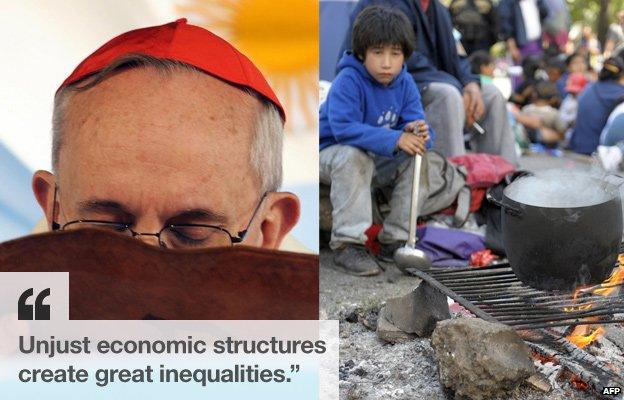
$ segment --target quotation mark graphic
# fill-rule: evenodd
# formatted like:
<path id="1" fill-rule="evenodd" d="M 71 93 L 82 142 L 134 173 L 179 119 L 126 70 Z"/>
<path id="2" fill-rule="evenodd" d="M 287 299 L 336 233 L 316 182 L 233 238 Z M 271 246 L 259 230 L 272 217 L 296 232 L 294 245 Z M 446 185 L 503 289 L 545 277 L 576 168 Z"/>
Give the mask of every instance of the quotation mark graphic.
<path id="1" fill-rule="evenodd" d="M 43 304 L 44 299 L 50 295 L 50 288 L 46 288 L 37 295 L 34 306 L 34 313 L 33 310 L 33 305 L 27 304 L 26 301 L 33 296 L 34 292 L 33 288 L 29 288 L 20 295 L 18 302 L 18 320 L 50 320 L 50 306 Z"/>

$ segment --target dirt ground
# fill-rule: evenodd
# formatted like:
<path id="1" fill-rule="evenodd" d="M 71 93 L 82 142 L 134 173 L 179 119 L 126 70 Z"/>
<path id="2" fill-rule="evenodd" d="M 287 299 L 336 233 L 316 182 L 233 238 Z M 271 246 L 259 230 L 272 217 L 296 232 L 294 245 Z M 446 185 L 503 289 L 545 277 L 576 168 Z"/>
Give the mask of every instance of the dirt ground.
<path id="1" fill-rule="evenodd" d="M 391 264 L 386 265 L 386 270 L 379 276 L 364 278 L 347 275 L 335 269 L 330 249 L 322 248 L 320 254 L 320 306 L 322 319 L 338 319 L 340 323 L 340 400 L 368 399 L 443 400 L 448 398 L 439 384 L 434 354 L 429 339 L 425 338 L 394 345 L 384 343 L 377 338 L 376 334 L 354 316 L 358 310 L 360 315 L 370 313 L 372 318 L 388 298 L 402 296 L 418 284 L 418 278 L 403 275 Z M 570 389 L 559 389 L 546 394 L 527 385 L 522 385 L 498 400 L 538 400 L 551 399 L 584 400 L 594 398 L 582 392 Z M 559 158 L 543 156 L 523 157 L 521 168 L 533 171 L 551 168 L 588 170 L 591 166 L 587 159 L 570 156 Z"/>

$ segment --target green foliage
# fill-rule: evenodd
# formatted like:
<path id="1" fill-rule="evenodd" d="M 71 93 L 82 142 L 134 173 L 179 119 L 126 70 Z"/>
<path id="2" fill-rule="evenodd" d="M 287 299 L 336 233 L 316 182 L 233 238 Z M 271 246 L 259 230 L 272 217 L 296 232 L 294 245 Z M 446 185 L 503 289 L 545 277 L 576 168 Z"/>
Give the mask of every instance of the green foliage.
<path id="1" fill-rule="evenodd" d="M 580 22 L 586 25 L 590 25 L 595 31 L 597 28 L 597 20 L 601 4 L 601 0 L 566 0 L 570 11 L 573 23 Z M 606 2 L 608 5 L 608 10 L 607 14 L 609 18 L 609 23 L 616 22 L 616 15 L 618 11 L 624 9 L 624 0 L 609 0 Z"/>

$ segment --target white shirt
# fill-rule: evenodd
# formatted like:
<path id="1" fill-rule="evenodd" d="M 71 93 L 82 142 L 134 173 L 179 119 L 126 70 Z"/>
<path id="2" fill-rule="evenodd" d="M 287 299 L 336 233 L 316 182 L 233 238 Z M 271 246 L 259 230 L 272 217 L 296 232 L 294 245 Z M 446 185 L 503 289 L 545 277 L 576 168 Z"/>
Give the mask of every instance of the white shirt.
<path id="1" fill-rule="evenodd" d="M 540 39 L 542 33 L 539 12 L 537 5 L 537 0 L 521 0 L 519 1 L 523 19 L 527 38 L 528 41 L 532 41 Z"/>

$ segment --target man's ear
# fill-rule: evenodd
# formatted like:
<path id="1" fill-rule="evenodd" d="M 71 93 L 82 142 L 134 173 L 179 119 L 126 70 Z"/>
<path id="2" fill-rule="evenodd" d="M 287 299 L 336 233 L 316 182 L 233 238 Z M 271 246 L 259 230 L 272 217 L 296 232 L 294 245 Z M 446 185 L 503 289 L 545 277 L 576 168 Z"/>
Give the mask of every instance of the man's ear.
<path id="1" fill-rule="evenodd" d="M 271 193 L 267 199 L 265 204 L 266 210 L 261 226 L 262 238 L 262 248 L 273 249 L 278 249 L 283 239 L 295 225 L 299 219 L 300 213 L 300 203 L 298 197 L 292 193 L 286 192 Z"/>
<path id="2" fill-rule="evenodd" d="M 56 182 L 56 177 L 50 172 L 42 170 L 39 170 L 34 173 L 32 181 L 32 188 L 37 201 L 44 213 L 48 223 L 48 227 L 51 229 L 52 222 L 56 220 L 57 216 L 52 215 L 54 208 L 53 201 L 54 203 L 54 194 Z M 59 210 L 57 206 L 55 210 Z"/>

